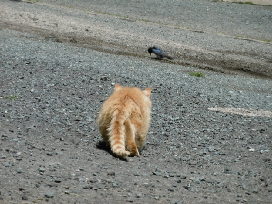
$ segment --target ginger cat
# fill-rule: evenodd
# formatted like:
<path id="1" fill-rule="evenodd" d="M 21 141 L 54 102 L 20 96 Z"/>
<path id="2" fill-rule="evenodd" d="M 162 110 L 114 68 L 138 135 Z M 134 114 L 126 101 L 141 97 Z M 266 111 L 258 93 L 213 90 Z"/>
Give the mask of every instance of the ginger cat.
<path id="1" fill-rule="evenodd" d="M 102 107 L 99 115 L 98 120 L 99 129 L 104 141 L 105 141 L 108 147 L 109 145 L 113 153 L 119 157 L 124 158 L 128 156 L 139 156 L 139 152 L 143 147 L 144 143 L 146 139 L 146 135 L 148 130 L 150 121 L 151 103 L 150 97 L 151 93 L 151 87 L 148 88 L 143 91 L 138 88 L 134 87 L 121 87 L 120 85 L 116 84 L 114 89 L 114 93 L 105 101 Z"/>

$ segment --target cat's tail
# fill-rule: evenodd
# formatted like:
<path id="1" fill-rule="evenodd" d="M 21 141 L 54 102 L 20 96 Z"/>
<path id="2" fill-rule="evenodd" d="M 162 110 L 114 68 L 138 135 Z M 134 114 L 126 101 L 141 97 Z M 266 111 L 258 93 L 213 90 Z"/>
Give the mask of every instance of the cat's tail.
<path id="1" fill-rule="evenodd" d="M 113 112 L 109 130 L 110 140 L 110 144 L 112 152 L 118 156 L 124 158 L 130 155 L 130 151 L 126 151 L 125 142 L 125 128 L 124 124 L 126 120 L 128 117 L 128 112 L 127 114 L 124 112 L 117 109 Z"/>

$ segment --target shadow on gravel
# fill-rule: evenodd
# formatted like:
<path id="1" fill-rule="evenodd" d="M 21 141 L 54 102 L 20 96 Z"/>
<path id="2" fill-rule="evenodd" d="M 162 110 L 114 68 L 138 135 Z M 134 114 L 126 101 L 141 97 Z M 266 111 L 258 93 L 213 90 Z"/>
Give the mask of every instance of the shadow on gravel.
<path id="1" fill-rule="evenodd" d="M 96 148 L 101 149 L 99 150 L 103 150 L 109 153 L 111 153 L 108 147 L 107 147 L 105 142 L 104 141 L 100 141 L 96 144 Z"/>
<path id="2" fill-rule="evenodd" d="M 126 159 L 118 157 L 110 151 L 109 147 L 107 147 L 105 142 L 104 141 L 100 141 L 96 144 L 96 148 L 101 149 L 99 150 L 104 150 L 105 151 L 114 157 L 119 159 L 123 161 L 129 161 L 127 160 L 129 159 L 125 158 Z"/>

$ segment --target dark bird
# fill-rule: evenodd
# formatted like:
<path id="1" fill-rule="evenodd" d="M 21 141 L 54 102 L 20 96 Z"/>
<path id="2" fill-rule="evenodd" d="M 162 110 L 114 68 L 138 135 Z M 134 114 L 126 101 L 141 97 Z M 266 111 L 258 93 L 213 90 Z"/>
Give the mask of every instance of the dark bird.
<path id="1" fill-rule="evenodd" d="M 164 57 L 169 59 L 172 60 L 173 58 L 157 47 L 153 46 L 154 47 L 150 47 L 149 46 L 148 51 L 150 54 L 151 56 L 151 53 L 154 53 L 157 57 L 159 59 L 165 58 Z"/>

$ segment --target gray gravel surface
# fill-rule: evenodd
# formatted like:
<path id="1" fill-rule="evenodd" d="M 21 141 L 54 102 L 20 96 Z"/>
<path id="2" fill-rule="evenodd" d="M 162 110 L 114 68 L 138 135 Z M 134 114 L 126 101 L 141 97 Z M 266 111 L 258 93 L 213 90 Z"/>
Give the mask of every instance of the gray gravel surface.
<path id="1" fill-rule="evenodd" d="M 0 203 L 177 203 L 271 203 L 272 197 L 272 91 L 272 80 L 240 75 L 230 75 L 152 59 L 145 57 L 107 52 L 122 47 L 105 43 L 85 46 L 80 43 L 65 41 L 66 33 L 61 37 L 54 35 L 48 36 L 49 31 L 45 29 L 42 36 L 39 31 L 33 32 L 33 27 L 28 31 L 2 21 L 0 58 Z M 127 162 L 114 157 L 104 146 L 96 124 L 96 118 L 103 102 L 112 93 L 115 82 L 125 86 L 136 86 L 141 88 L 152 87 L 152 120 L 145 147 L 140 156 L 129 158 Z M 234 114 L 227 111 L 213 111 L 209 108 L 243 108 L 242 115 Z M 269 44 L 252 41 L 238 41 L 255 45 L 261 50 L 269 48 Z M 189 76 L 190 71 L 204 73 L 204 77 Z M 246 116 L 252 110 L 260 112 L 260 116 Z M 132 44 L 135 50 L 142 48 L 137 44 Z M 25 2 L 11 2 L 19 6 Z M 268 114 L 262 115 L 263 110 Z"/>
<path id="2" fill-rule="evenodd" d="M 268 39 L 272 40 L 271 31 L 271 22 L 272 18 L 271 13 L 271 6 L 266 6 L 238 5 L 234 3 L 215 1 L 217 0 L 189 0 L 159 1 L 153 0 L 139 1 L 127 0 L 129 1 L 115 0 L 94 0 L 90 1 L 86 0 L 75 1 L 63 0 L 58 2 L 59 5 L 73 6 L 76 8 L 90 8 L 96 11 L 113 15 L 127 17 L 165 24 L 178 26 L 195 30 L 216 33 L 220 33 L 235 36 L 241 36 L 261 40 Z M 54 0 L 46 1 L 56 4 Z M 241 25 L 238 28 L 237 25 Z"/>
<path id="3" fill-rule="evenodd" d="M 103 1 L 51 1 L 31 3 L 8 1 L 1 1 L 0 11 L 2 27 L 38 34 L 46 38 L 51 38 L 59 42 L 68 42 L 105 52 L 117 54 L 134 56 L 142 58 L 147 58 L 146 50 L 148 46 L 157 45 L 175 57 L 175 61 L 170 63 L 190 66 L 227 73 L 236 73 L 259 76 L 272 77 L 272 47 L 271 43 L 272 23 L 272 6 L 260 6 L 242 5 L 223 2 L 215 2 L 203 0 L 199 1 L 178 1 L 171 3 L 167 1 L 107 1 L 107 3 Z"/>

